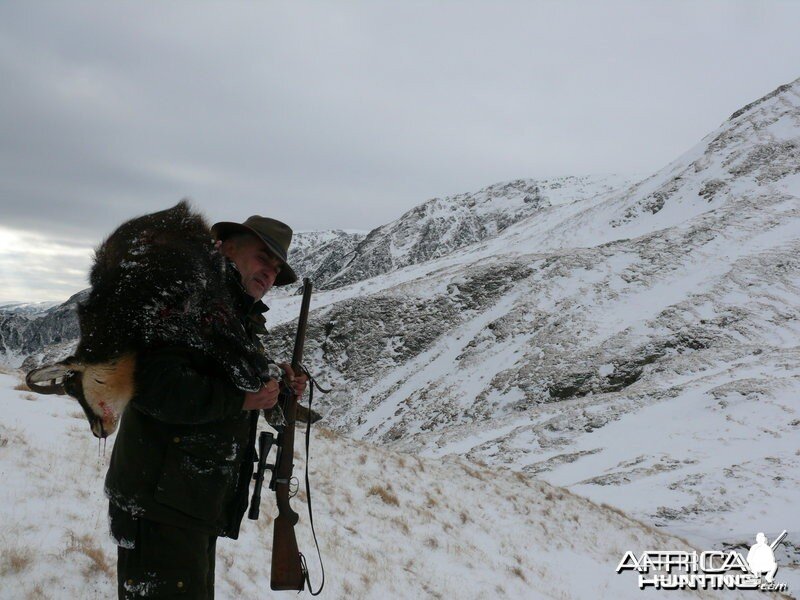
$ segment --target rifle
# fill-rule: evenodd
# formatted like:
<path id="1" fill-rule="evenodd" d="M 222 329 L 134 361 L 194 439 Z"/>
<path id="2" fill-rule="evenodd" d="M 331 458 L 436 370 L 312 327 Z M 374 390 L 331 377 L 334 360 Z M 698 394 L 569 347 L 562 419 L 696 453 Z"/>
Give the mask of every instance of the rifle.
<path id="1" fill-rule="evenodd" d="M 297 412 L 297 398 L 290 388 L 284 387 L 279 396 L 279 403 L 284 415 L 284 424 L 277 426 L 277 437 L 268 432 L 261 432 L 259 438 L 258 467 L 253 477 L 256 481 L 248 515 L 249 519 L 257 519 L 259 514 L 260 496 L 266 468 L 272 471 L 269 487 L 275 492 L 279 513 L 274 522 L 272 558 L 270 586 L 272 590 L 293 590 L 302 591 L 307 577 L 303 555 L 299 552 L 294 527 L 299 517 L 292 509 L 289 502 L 291 496 L 290 483 L 292 479 L 295 424 Z M 291 365 L 293 372 L 298 373 L 303 372 L 302 361 L 306 329 L 312 289 L 311 280 L 303 278 L 303 295 Z M 275 464 L 269 464 L 265 461 L 273 442 L 276 447 Z"/>

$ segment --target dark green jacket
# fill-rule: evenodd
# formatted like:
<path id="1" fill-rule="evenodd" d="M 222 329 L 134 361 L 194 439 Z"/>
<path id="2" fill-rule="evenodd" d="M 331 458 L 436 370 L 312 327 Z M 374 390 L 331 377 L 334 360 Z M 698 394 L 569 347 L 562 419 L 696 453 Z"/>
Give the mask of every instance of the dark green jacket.
<path id="1" fill-rule="evenodd" d="M 258 411 L 242 411 L 245 393 L 235 387 L 218 367 L 199 353 L 176 346 L 154 349 L 138 355 L 135 376 L 135 395 L 123 413 L 105 482 L 105 492 L 112 504 L 135 516 L 236 539 L 249 497 L 249 483 L 252 477 Z M 254 300 L 244 292 L 235 269 L 229 269 L 232 273 L 229 284 L 235 287 L 239 301 L 237 309 L 250 336 L 258 343 L 256 333 L 264 333 L 262 312 L 268 309 L 263 303 Z"/>

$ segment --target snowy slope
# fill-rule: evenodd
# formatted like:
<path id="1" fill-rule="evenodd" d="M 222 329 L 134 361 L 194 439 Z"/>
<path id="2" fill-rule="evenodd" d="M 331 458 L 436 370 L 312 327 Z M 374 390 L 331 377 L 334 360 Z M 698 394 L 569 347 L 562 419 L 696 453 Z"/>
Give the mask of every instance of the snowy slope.
<path id="1" fill-rule="evenodd" d="M 616 511 L 581 498 L 566 490 L 505 469 L 492 470 L 458 459 L 433 460 L 397 453 L 318 429 L 312 436 L 311 475 L 316 527 L 326 568 L 326 598 L 585 598 L 640 598 L 634 574 L 613 572 L 625 551 L 649 548 L 690 549 L 685 541 L 655 530 Z M 115 597 L 115 547 L 107 534 L 106 502 L 102 494 L 102 481 L 111 447 L 100 453 L 76 402 L 60 397 L 36 396 L 12 390 L 18 379 L 12 374 L 0 374 L 0 475 L 5 483 L 0 489 L 0 550 L 0 599 L 41 598 L 105 599 Z M 269 591 L 268 575 L 272 532 L 268 516 L 274 511 L 274 502 L 266 491 L 259 522 L 245 521 L 239 541 L 219 540 L 217 555 L 217 597 L 221 599 L 281 598 L 288 594 Z M 299 514 L 298 544 L 308 558 L 314 584 L 320 579 L 305 509 L 306 494 L 304 488 L 292 502 Z M 701 597 L 740 598 L 741 592 L 727 591 L 697 594 Z"/>
<path id="2" fill-rule="evenodd" d="M 307 360 L 337 389 L 326 401 L 329 423 L 347 434 L 430 456 L 466 456 L 532 473 L 590 497 L 623 508 L 644 521 L 685 535 L 697 543 L 744 544 L 758 531 L 790 530 L 785 559 L 800 565 L 800 496 L 800 416 L 798 412 L 800 283 L 800 79 L 740 111 L 666 168 L 621 193 L 542 208 L 496 235 L 440 258 L 316 295 Z M 279 321 L 297 313 L 297 300 L 275 302 L 270 318 Z M 274 353 L 285 355 L 291 324 L 273 329 Z"/>

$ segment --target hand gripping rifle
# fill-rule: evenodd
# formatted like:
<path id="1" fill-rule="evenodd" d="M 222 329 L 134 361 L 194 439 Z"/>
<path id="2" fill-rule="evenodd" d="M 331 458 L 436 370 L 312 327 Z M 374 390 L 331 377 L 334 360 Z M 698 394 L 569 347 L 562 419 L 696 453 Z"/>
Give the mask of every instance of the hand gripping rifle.
<path id="1" fill-rule="evenodd" d="M 289 500 L 295 494 L 289 489 L 292 481 L 295 425 L 298 399 L 289 387 L 284 387 L 279 396 L 279 405 L 283 412 L 285 422 L 277 427 L 277 437 L 268 432 L 261 432 L 258 441 L 258 467 L 254 475 L 255 483 L 248 516 L 251 520 L 259 517 L 260 495 L 266 468 L 272 471 L 269 488 L 275 492 L 279 514 L 274 522 L 270 588 L 274 590 L 303 590 L 308 577 L 304 556 L 299 552 L 294 527 L 300 517 L 290 508 Z M 298 374 L 304 371 L 302 363 L 304 345 L 312 288 L 311 280 L 304 278 L 302 301 L 291 365 L 293 372 Z M 313 529 L 308 481 L 308 455 L 306 461 L 306 483 L 310 522 Z M 276 446 L 275 464 L 270 464 L 266 462 L 272 443 Z M 310 377 L 309 413 L 311 406 L 311 396 L 316 382 Z M 317 592 L 311 591 L 312 595 L 318 595 L 324 584 L 324 570 L 322 584 Z M 310 431 L 307 429 L 306 448 L 307 455 Z M 306 426 L 310 427 L 311 415 Z"/>

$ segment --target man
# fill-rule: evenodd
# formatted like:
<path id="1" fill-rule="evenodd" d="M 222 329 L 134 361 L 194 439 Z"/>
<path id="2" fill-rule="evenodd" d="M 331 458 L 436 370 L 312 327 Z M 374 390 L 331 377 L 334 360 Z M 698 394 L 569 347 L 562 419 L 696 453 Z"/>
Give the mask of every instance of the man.
<path id="1" fill-rule="evenodd" d="M 110 530 L 118 546 L 118 598 L 171 598 L 177 594 L 187 598 L 209 599 L 214 597 L 215 542 L 219 535 L 236 539 L 247 504 L 255 454 L 255 441 L 259 410 L 272 408 L 278 400 L 279 382 L 270 379 L 257 393 L 238 390 L 216 364 L 200 353 L 177 345 L 153 349 L 136 357 L 135 395 L 125 410 L 114 447 L 105 484 L 109 505 Z M 227 281 L 235 299 L 235 309 L 252 341 L 260 346 L 257 333 L 265 333 L 263 312 L 268 308 L 259 300 L 273 287 L 294 283 L 298 278 L 285 260 L 293 231 L 282 222 L 254 215 L 242 223 L 220 222 L 211 227 L 219 250 L 226 257 Z M 306 387 L 306 375 L 293 373 L 289 364 L 284 364 L 284 383 L 301 395 Z"/>

